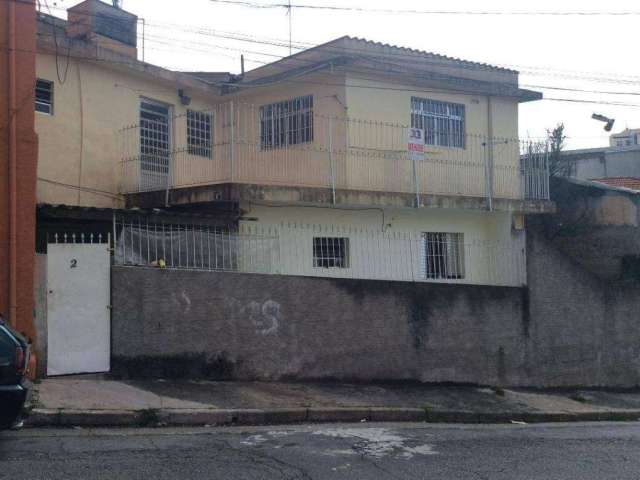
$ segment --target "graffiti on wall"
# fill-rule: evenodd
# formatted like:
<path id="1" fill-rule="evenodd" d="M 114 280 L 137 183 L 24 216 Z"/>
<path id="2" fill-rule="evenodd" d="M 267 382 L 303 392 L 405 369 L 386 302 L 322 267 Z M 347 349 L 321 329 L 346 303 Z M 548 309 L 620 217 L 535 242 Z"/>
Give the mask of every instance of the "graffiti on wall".
<path id="1" fill-rule="evenodd" d="M 248 320 L 254 329 L 256 334 L 265 336 L 277 334 L 280 328 L 282 319 L 281 308 L 281 304 L 273 300 L 269 299 L 263 302 L 253 300 L 247 303 L 243 303 L 233 297 L 228 300 L 230 308 L 236 312 L 239 318 Z"/>

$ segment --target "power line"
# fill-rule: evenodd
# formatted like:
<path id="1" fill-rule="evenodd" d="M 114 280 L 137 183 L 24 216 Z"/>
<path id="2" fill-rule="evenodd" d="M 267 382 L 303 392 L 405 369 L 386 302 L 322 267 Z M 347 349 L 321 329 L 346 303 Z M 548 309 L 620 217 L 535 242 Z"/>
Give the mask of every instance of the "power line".
<path id="1" fill-rule="evenodd" d="M 585 89 L 565 87 L 550 86 L 546 85 L 541 85 L 521 84 L 520 86 L 528 88 L 533 88 L 553 90 L 586 93 L 598 94 L 632 96 L 640 96 L 640 92 L 616 91 L 595 90 L 589 89 Z"/>
<path id="2" fill-rule="evenodd" d="M 545 67 L 505 64 L 497 64 L 501 68 L 507 68 L 520 69 L 520 73 L 527 75 L 572 79 L 600 83 L 613 83 L 635 85 L 640 83 L 640 76 L 632 75 L 624 75 L 582 71 L 560 70 Z M 288 48 L 289 44 L 286 40 L 270 39 L 264 39 L 239 32 L 226 32 L 195 26 L 190 28 L 180 25 L 168 23 L 155 23 L 147 22 L 147 25 L 162 28 L 176 28 L 186 32 L 195 33 L 199 35 L 252 43 L 281 48 Z M 441 55 L 409 49 L 404 49 L 408 52 L 380 52 L 375 55 L 384 56 L 405 58 L 422 63 L 435 65 L 450 66 L 452 61 L 465 62 L 472 64 L 467 66 L 459 64 L 455 68 L 464 68 L 478 70 L 482 65 L 489 67 L 493 66 L 454 58 L 447 58 Z M 345 53 L 357 53 L 365 50 L 356 48 L 347 49 L 328 45 L 324 45 L 325 50 Z M 306 42 L 297 42 L 295 48 L 300 50 L 317 45 Z M 250 53 L 273 57 L 286 58 L 280 55 L 254 51 Z M 436 57 L 443 57 L 442 59 L 434 58 L 429 59 L 417 58 L 419 54 L 427 54 Z M 4 1 L 11 1 L 23 3 L 27 0 L 0 0 Z M 301 59 L 296 59 L 295 55 L 288 60 L 297 61 L 305 61 Z M 241 48 L 236 51 L 246 51 Z M 51 7 L 63 10 L 58 7 Z"/>
<path id="3" fill-rule="evenodd" d="M 640 104 L 621 102 L 616 102 L 593 100 L 550 97 L 543 97 L 542 101 L 549 101 L 575 103 L 607 105 L 616 106 L 638 108 Z M 457 91 L 454 89 L 439 89 L 431 90 L 427 88 L 413 89 L 390 87 L 352 84 L 349 88 L 354 88 L 384 91 L 404 91 L 420 93 L 451 91 Z M 125 61 L 119 61 L 94 57 L 84 57 L 71 54 L 70 58 L 82 60 L 94 61 L 115 64 L 126 64 L 133 65 L 139 63 L 137 60 Z M 285 79 L 277 83 L 292 83 L 313 84 L 327 86 L 345 86 L 341 83 L 322 82 L 310 80 L 296 79 Z M 241 88 L 255 88 L 256 86 L 232 82 L 229 82 L 225 85 Z M 15 50 L 33 53 L 45 53 L 31 50 L 19 49 Z M 462 91 L 460 92 L 469 95 L 477 95 L 475 94 Z M 0 50 L 9 50 L 5 48 L 0 48 Z M 541 86 L 538 88 L 545 88 Z M 374 80 L 374 78 L 368 78 Z"/>
<path id="4" fill-rule="evenodd" d="M 629 95 L 640 95 L 638 92 L 620 92 L 596 90 L 576 89 L 539 85 L 534 85 L 533 88 L 546 88 L 558 90 L 582 92 L 583 93 L 599 93 L 606 94 Z M 580 103 L 590 103 L 623 106 L 637 107 L 639 105 L 622 102 L 611 102 L 577 99 L 551 98 L 547 97 L 546 100 L 553 101 L 571 102 Z M 380 90 L 391 90 L 392 88 L 386 87 L 354 86 L 357 88 L 370 88 Z M 262 52 L 253 52 L 260 55 L 265 55 L 278 57 L 280 56 Z M 217 45 L 216 48 L 235 50 L 234 48 Z M 421 89 L 415 91 L 420 91 L 424 92 L 431 91 L 443 91 L 443 89 L 431 90 Z M 101 59 L 91 57 L 85 59 L 93 61 L 101 61 Z M 162 43 L 171 47 L 174 44 L 158 41 L 158 43 Z M 256 63 L 268 63 L 257 60 L 250 60 Z M 203 46 L 211 47 L 211 44 L 202 43 Z M 204 53 L 208 53 L 208 50 L 198 50 Z M 135 63 L 133 62 L 116 62 L 119 63 Z M 295 59 L 295 60 L 308 62 L 301 59 Z M 81 57 L 74 56 L 76 59 Z M 393 73 L 388 71 L 386 73 Z M 113 61 L 111 63 L 117 63 Z M 508 85 L 512 87 L 513 85 Z"/>
<path id="5" fill-rule="evenodd" d="M 214 3 L 226 4 L 258 9 L 294 8 L 303 9 L 335 11 L 343 11 L 365 13 L 404 14 L 450 15 L 485 16 L 590 16 L 635 16 L 640 15 L 640 11 L 631 10 L 619 11 L 610 10 L 604 11 L 564 11 L 504 10 L 500 11 L 496 10 L 428 10 L 406 9 L 372 8 L 345 6 L 306 4 L 278 3 L 261 3 L 249 1 L 237 0 L 209 0 Z"/>
<path id="6" fill-rule="evenodd" d="M 585 80 L 602 83 L 640 84 L 640 76 L 632 75 L 624 75 L 594 72 L 563 70 L 558 70 L 547 67 L 506 64 L 496 64 L 497 68 L 520 69 L 519 73 L 527 75 L 563 78 L 581 80 Z M 399 47 L 394 48 L 407 50 L 407 52 L 376 52 L 375 56 L 388 57 L 397 57 L 409 59 L 420 63 L 444 66 L 451 66 L 451 62 L 458 62 L 455 68 L 477 70 L 483 68 L 495 67 L 492 65 L 446 57 L 442 55 Z M 229 39 L 238 41 L 285 48 L 287 44 L 283 42 L 262 40 L 255 37 L 247 37 L 218 33 L 214 30 L 207 31 L 191 30 L 191 32 L 206 36 Z M 363 49 L 349 48 L 327 45 L 319 45 L 329 52 L 342 53 L 350 53 L 367 52 Z M 283 59 L 294 61 L 304 61 L 294 57 L 290 58 L 279 56 Z M 426 59 L 418 57 L 421 55 L 430 55 L 437 58 Z M 302 51 L 304 47 L 296 47 Z M 464 66 L 461 62 L 469 64 Z"/>
<path id="7" fill-rule="evenodd" d="M 551 86 L 547 85 L 527 85 L 528 87 L 546 89 L 577 92 L 584 93 L 610 94 L 621 95 L 628 95 L 635 96 L 640 95 L 640 93 L 636 92 L 609 91 L 572 88 Z M 214 45 L 209 43 L 195 42 L 188 41 L 187 43 L 204 46 L 210 48 L 217 48 L 226 50 L 247 51 L 242 49 L 237 49 L 230 47 L 219 45 Z M 183 42 L 183 40 L 167 38 L 165 37 L 156 37 L 151 35 L 149 40 L 171 47 L 177 44 L 170 42 L 165 41 L 167 40 L 173 40 Z M 270 54 L 266 52 L 249 52 L 261 55 L 264 55 L 281 58 L 281 56 Z M 204 53 L 209 53 L 209 50 L 190 48 L 187 50 L 198 51 Z M 253 62 L 265 64 L 269 63 L 253 59 L 248 59 Z M 307 63 L 309 62 L 300 59 L 296 59 Z M 177 49 L 171 49 L 171 51 L 177 51 Z M 616 103 L 609 102 L 609 104 L 614 104 Z M 598 102 L 603 104 L 606 102 Z M 234 57 L 228 56 L 231 58 L 236 58 Z"/>
<path id="8" fill-rule="evenodd" d="M 640 92 L 602 90 L 586 89 L 534 84 L 519 84 L 520 87 L 572 92 L 613 95 L 630 96 L 640 96 Z M 286 58 L 282 56 L 265 52 L 249 50 L 204 42 L 186 41 L 187 44 L 211 48 L 256 54 L 271 57 L 275 57 L 279 59 Z M 148 39 L 153 42 L 169 46 L 174 46 L 176 42 L 186 43 L 181 39 L 163 37 L 151 35 Z M 170 49 L 170 51 L 177 51 L 181 48 L 185 50 L 205 53 L 209 53 L 209 50 L 189 47 L 183 47 L 179 45 L 174 49 Z M 247 58 L 250 62 L 266 65 L 270 63 L 255 59 Z M 309 65 L 312 63 L 304 60 L 296 59 Z M 229 58 L 236 58 L 230 55 L 225 55 Z"/>

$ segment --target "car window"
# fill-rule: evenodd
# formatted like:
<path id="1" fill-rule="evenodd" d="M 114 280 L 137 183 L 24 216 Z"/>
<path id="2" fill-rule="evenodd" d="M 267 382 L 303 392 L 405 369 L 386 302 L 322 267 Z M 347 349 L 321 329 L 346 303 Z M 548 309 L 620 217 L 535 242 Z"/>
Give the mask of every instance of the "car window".
<path id="1" fill-rule="evenodd" d="M 15 342 L 4 329 L 0 326 L 0 366 L 13 363 L 15 356 L 15 352 L 16 346 Z"/>

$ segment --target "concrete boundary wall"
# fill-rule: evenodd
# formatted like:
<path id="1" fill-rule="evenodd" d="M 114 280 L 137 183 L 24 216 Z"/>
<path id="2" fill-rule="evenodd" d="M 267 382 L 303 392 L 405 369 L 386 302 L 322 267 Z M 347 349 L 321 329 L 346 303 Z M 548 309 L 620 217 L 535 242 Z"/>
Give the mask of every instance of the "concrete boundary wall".
<path id="1" fill-rule="evenodd" d="M 523 290 L 517 288 L 464 286 L 227 273 L 165 270 L 117 267 L 113 271 L 113 357 L 114 373 L 157 376 L 187 375 L 244 379 L 307 379 L 452 381 L 489 383 L 518 381 L 515 369 L 508 368 L 506 359 L 519 356 L 519 348 L 513 339 L 521 337 Z"/>
<path id="2" fill-rule="evenodd" d="M 548 387 L 578 385 L 632 387 L 640 384 L 640 296 L 637 284 L 606 284 L 592 276 L 533 232 L 528 238 L 528 288 L 495 287 L 297 277 L 290 276 L 167 270 L 126 267 L 113 267 L 112 365 L 114 374 L 124 376 L 175 377 L 188 376 L 221 379 L 310 380 L 331 379 L 366 381 L 385 380 L 436 382 L 464 382 L 495 385 Z"/>

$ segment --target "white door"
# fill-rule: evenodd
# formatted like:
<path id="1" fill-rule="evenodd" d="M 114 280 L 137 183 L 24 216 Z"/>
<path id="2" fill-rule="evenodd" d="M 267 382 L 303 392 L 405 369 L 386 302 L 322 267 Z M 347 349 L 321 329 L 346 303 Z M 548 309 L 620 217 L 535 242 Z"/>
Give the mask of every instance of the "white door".
<path id="1" fill-rule="evenodd" d="M 49 244 L 47 256 L 47 375 L 107 372 L 110 368 L 110 313 L 109 309 L 110 287 L 110 256 L 107 243 L 99 244 Z"/>

